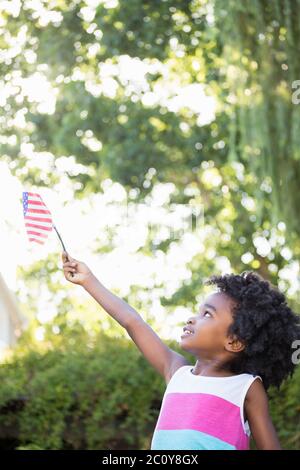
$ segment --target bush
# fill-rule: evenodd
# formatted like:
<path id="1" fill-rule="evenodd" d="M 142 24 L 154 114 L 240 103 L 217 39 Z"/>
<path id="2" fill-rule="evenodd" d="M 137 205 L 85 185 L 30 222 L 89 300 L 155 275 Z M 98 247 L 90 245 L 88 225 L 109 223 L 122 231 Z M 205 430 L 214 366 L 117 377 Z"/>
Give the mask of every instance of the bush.
<path id="1" fill-rule="evenodd" d="M 270 410 L 272 418 L 282 446 L 285 449 L 289 449 L 300 450 L 300 403 L 299 399 L 300 395 L 300 367 L 297 367 L 293 376 L 292 379 L 286 381 L 281 387 L 279 391 L 274 388 L 270 391 Z"/>
<path id="2" fill-rule="evenodd" d="M 0 409 L 2 436 L 6 434 L 18 441 L 19 448 L 70 449 L 140 449 L 149 447 L 165 386 L 163 380 L 146 362 L 134 345 L 124 338 L 113 339 L 99 333 L 92 346 L 82 342 L 70 347 L 49 350 L 43 353 L 31 350 L 21 355 L 17 354 L 7 363 L 0 367 Z"/>
<path id="3" fill-rule="evenodd" d="M 22 344 L 15 350 L 12 358 L 0 367 L 0 447 L 4 448 L 31 449 L 149 449 L 165 386 L 163 379 L 148 364 L 132 342 L 125 338 L 111 338 L 100 333 L 91 338 L 81 327 L 62 335 L 44 349 Z M 270 407 L 272 418 L 283 448 L 288 449 L 300 449 L 300 368 L 297 368 L 293 378 L 285 382 L 279 391 L 270 388 Z M 170 347 L 177 349 L 176 344 L 172 343 Z"/>

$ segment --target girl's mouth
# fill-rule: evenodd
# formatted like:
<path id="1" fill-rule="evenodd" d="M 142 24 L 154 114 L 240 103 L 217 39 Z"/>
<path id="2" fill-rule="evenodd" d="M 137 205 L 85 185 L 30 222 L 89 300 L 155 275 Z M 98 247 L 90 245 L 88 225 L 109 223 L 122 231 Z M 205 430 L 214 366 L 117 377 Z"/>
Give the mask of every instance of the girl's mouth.
<path id="1" fill-rule="evenodd" d="M 193 335 L 193 332 L 187 328 L 185 326 L 183 329 L 183 335 L 182 333 L 181 338 L 185 338 L 189 336 Z"/>

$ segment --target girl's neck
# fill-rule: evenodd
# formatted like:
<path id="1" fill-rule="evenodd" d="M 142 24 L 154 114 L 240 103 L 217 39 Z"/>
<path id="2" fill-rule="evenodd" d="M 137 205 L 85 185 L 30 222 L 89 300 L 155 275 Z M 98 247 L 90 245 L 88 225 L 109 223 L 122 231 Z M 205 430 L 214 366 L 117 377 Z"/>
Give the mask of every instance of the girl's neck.
<path id="1" fill-rule="evenodd" d="M 192 370 L 193 374 L 195 375 L 215 377 L 225 377 L 234 375 L 233 373 L 228 370 L 224 369 L 224 364 L 219 361 L 213 360 L 202 360 L 198 359 L 195 365 Z"/>

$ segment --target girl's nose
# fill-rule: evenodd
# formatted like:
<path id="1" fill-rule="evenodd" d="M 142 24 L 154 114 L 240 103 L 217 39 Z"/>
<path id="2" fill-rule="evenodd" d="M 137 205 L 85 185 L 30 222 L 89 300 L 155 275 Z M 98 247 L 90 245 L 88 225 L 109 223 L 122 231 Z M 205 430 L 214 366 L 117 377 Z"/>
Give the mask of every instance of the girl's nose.
<path id="1" fill-rule="evenodd" d="M 187 324 L 193 324 L 194 320 L 194 317 L 190 317 L 187 321 Z"/>

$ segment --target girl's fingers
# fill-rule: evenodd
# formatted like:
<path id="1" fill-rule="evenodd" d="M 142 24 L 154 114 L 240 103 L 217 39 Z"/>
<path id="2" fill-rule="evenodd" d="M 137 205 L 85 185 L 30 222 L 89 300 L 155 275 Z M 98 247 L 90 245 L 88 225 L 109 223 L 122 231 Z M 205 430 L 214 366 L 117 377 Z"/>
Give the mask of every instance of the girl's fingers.
<path id="1" fill-rule="evenodd" d="M 64 274 L 65 276 L 69 275 L 74 274 L 76 270 L 71 268 L 64 270 Z"/>
<path id="2" fill-rule="evenodd" d="M 63 251 L 62 256 L 63 262 L 75 262 L 76 260 L 70 256 L 67 252 Z"/>
<path id="3" fill-rule="evenodd" d="M 77 263 L 75 262 L 65 262 L 63 265 L 64 269 L 66 267 L 76 267 L 77 265 Z"/>

